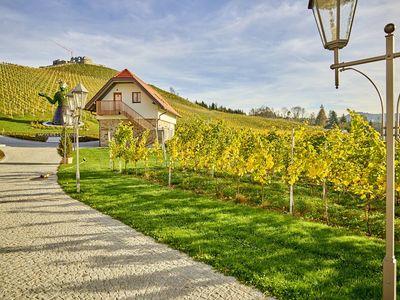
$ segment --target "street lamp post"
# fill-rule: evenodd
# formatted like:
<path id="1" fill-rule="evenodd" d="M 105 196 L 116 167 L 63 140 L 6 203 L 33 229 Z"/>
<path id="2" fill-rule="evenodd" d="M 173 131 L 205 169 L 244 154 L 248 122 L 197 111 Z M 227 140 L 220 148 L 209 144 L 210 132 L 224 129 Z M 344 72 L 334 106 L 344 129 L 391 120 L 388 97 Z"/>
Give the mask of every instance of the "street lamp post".
<path id="1" fill-rule="evenodd" d="M 67 116 L 64 112 L 63 115 L 63 137 L 64 135 L 63 147 L 64 151 L 63 152 L 63 163 L 65 164 L 67 163 L 66 152 L 66 141 L 67 133 L 66 128 Z"/>
<path id="2" fill-rule="evenodd" d="M 383 262 L 383 299 L 396 299 L 396 262 L 394 250 L 394 219 L 395 215 L 394 211 L 395 179 L 395 171 L 394 156 L 395 152 L 394 143 L 394 104 L 393 100 L 394 94 L 394 59 L 400 56 L 400 52 L 394 53 L 394 38 L 395 24 L 387 24 L 384 29 L 386 36 L 386 54 L 382 55 L 354 61 L 339 63 L 339 50 L 347 45 L 349 39 L 357 3 L 357 0 L 309 0 L 308 8 L 312 9 L 323 44 L 326 49 L 334 51 L 334 64 L 329 67 L 335 71 L 335 85 L 337 89 L 339 85 L 339 75 L 338 70 L 352 66 L 386 60 L 386 253 Z"/>
<path id="3" fill-rule="evenodd" d="M 378 95 L 380 102 L 381 109 L 381 113 L 380 128 L 381 138 L 384 139 L 384 108 L 383 99 L 381 94 L 378 88 L 371 78 L 367 75 L 361 71 L 355 68 L 349 67 L 348 68 L 344 68 L 340 69 L 340 73 L 341 72 L 348 70 L 352 70 L 360 74 L 366 78 L 373 86 Z M 396 123 L 395 128 L 397 128 L 397 124 Z"/>
<path id="4" fill-rule="evenodd" d="M 87 89 L 85 88 L 83 84 L 79 83 L 71 92 L 73 97 L 68 97 L 69 107 L 72 114 L 75 129 L 76 151 L 76 187 L 78 194 L 80 191 L 80 185 L 79 152 L 79 125 L 82 113 L 82 108 L 85 104 L 88 93 Z"/>

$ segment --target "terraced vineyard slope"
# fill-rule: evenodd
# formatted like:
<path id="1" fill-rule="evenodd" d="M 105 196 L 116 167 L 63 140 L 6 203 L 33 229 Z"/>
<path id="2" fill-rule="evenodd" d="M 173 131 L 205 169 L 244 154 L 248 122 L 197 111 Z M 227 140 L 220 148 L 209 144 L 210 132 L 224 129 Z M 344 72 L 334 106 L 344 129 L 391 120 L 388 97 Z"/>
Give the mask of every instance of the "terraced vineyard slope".
<path id="1" fill-rule="evenodd" d="M 89 91 L 89 99 L 106 83 L 108 79 L 115 75 L 118 71 L 106 67 L 91 65 L 69 65 L 35 68 L 6 63 L 1 63 L 0 68 L 0 129 L 3 134 L 10 132 L 28 132 L 36 134 L 44 128 L 31 128 L 31 122 L 49 120 L 53 114 L 55 107 L 42 98 L 38 96 L 38 92 L 44 92 L 52 96 L 58 89 L 58 80 L 65 80 L 70 88 L 74 87 L 78 82 L 82 82 Z M 226 113 L 206 109 L 188 100 L 158 88 L 154 87 L 182 116 L 180 122 L 198 117 L 205 120 L 224 120 L 228 126 L 244 127 L 262 130 L 274 127 L 282 129 L 289 129 L 300 124 L 295 122 Z M 97 123 L 93 116 L 87 114 L 88 125 L 92 136 L 97 134 Z"/>
<path id="2" fill-rule="evenodd" d="M 86 86 L 89 91 L 89 97 L 93 96 L 109 78 L 116 74 L 117 71 L 104 67 L 89 65 L 70 65 L 41 68 L 33 68 L 9 64 L 0 64 L 0 113 L 8 117 L 29 115 L 34 116 L 45 115 L 51 113 L 54 107 L 42 98 L 38 96 L 38 92 L 44 92 L 52 96 L 58 89 L 58 80 L 66 81 L 70 88 L 74 87 L 78 82 L 82 82 Z"/>
<path id="3" fill-rule="evenodd" d="M 283 119 L 271 119 L 260 117 L 235 114 L 222 112 L 213 110 L 209 110 L 174 94 L 165 91 L 154 86 L 151 87 L 155 88 L 182 116 L 181 121 L 191 120 L 195 117 L 198 117 L 204 120 L 220 120 L 225 122 L 229 126 L 241 128 L 250 128 L 260 130 L 270 129 L 273 127 L 285 130 L 290 130 L 294 127 L 299 127 L 301 123 Z"/>

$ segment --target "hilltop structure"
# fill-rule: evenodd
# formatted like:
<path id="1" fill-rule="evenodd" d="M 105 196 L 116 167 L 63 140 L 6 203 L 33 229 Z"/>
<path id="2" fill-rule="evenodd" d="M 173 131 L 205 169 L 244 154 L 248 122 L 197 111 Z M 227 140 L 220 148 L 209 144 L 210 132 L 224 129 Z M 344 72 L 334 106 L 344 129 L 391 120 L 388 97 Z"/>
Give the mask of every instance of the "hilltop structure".
<path id="1" fill-rule="evenodd" d="M 70 57 L 72 58 L 68 61 L 59 59 L 53 60 L 53 66 L 67 64 L 94 64 L 92 59 L 90 57 L 86 56 L 79 56 L 75 57 Z"/>
<path id="2" fill-rule="evenodd" d="M 180 116 L 168 102 L 157 92 L 129 70 L 125 69 L 108 81 L 86 105 L 84 109 L 97 112 L 97 119 L 99 122 L 99 130 L 100 146 L 108 146 L 109 140 L 115 135 L 116 129 L 121 122 L 131 122 L 134 126 L 134 136 L 140 135 L 146 130 L 150 130 L 150 141 L 157 139 L 162 142 L 172 138 L 175 132 L 176 120 Z"/>

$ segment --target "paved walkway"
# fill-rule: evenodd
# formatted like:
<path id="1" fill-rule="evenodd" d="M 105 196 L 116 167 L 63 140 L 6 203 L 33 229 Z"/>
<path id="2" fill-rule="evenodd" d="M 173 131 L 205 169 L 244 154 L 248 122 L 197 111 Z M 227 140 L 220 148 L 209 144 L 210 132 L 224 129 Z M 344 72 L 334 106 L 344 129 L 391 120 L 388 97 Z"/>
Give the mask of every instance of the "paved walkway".
<path id="1" fill-rule="evenodd" d="M 221 275 L 206 265 L 194 261 L 184 254 L 157 243 L 152 239 L 105 215 L 65 195 L 58 185 L 55 174 L 44 180 L 38 178 L 41 173 L 56 172 L 59 159 L 54 148 L 38 148 L 36 143 L 33 147 L 1 147 L 7 158 L 0 163 L 0 299 L 169 299 L 264 299 L 263 295 L 256 290 L 238 283 L 234 278 Z"/>

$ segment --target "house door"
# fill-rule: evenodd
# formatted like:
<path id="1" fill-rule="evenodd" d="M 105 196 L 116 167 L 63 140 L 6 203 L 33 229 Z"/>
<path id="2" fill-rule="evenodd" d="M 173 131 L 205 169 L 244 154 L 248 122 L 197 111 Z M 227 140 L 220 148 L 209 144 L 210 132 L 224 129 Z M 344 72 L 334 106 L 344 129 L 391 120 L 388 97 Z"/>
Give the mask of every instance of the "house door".
<path id="1" fill-rule="evenodd" d="M 115 92 L 113 94 L 113 98 L 114 102 L 113 103 L 115 113 L 116 111 L 119 115 L 120 114 L 122 98 L 122 93 L 120 92 Z"/>
<path id="2" fill-rule="evenodd" d="M 113 95 L 113 100 L 116 101 L 122 101 L 122 93 L 120 92 L 114 92 Z"/>

